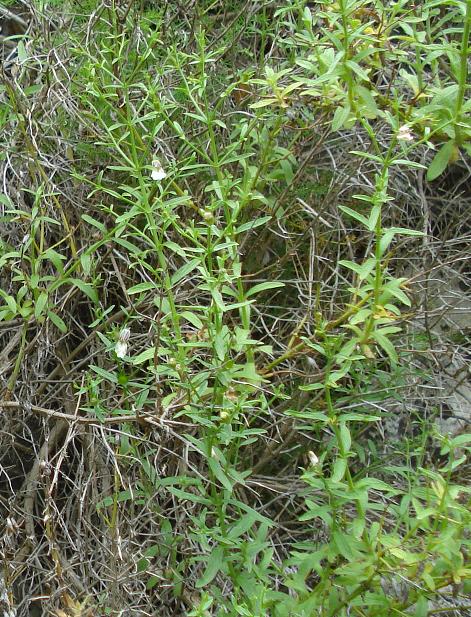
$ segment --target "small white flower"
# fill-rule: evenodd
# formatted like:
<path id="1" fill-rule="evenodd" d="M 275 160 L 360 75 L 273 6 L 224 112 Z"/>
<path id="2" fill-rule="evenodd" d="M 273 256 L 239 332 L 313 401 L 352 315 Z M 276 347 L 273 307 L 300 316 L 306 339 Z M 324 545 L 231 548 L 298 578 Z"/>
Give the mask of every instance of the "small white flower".
<path id="1" fill-rule="evenodd" d="M 210 211 L 206 210 L 204 210 L 202 214 L 203 219 L 208 222 L 212 222 L 214 221 L 214 217 L 212 213 Z"/>
<path id="2" fill-rule="evenodd" d="M 130 329 L 125 327 L 120 331 L 119 335 L 118 340 L 115 346 L 115 352 L 118 358 L 123 358 L 126 356 L 128 347 L 127 343 L 128 343 L 131 334 Z"/>
<path id="3" fill-rule="evenodd" d="M 118 358 L 122 358 L 121 359 L 125 357 L 127 353 L 127 347 L 128 347 L 126 343 L 121 341 L 118 341 L 115 346 L 115 352 Z"/>
<path id="4" fill-rule="evenodd" d="M 161 162 L 156 157 L 152 162 L 152 167 L 151 178 L 156 181 L 158 181 L 162 180 L 166 178 L 167 174 L 163 168 Z"/>
<path id="5" fill-rule="evenodd" d="M 407 124 L 405 124 L 400 127 L 398 131 L 397 138 L 398 140 L 403 141 L 407 141 L 409 142 L 414 140 L 413 134 L 411 133 L 410 128 Z"/>
<path id="6" fill-rule="evenodd" d="M 308 454 L 308 456 L 311 466 L 316 466 L 319 464 L 319 460 L 315 453 L 313 451 L 309 451 Z"/>
<path id="7" fill-rule="evenodd" d="M 118 340 L 125 343 L 129 340 L 131 333 L 130 329 L 126 327 L 122 328 L 119 334 L 119 338 Z"/>
<path id="8" fill-rule="evenodd" d="M 210 224 L 214 223 L 215 219 L 213 214 L 211 211 L 200 208 L 199 212 L 202 217 L 204 221 Z"/>

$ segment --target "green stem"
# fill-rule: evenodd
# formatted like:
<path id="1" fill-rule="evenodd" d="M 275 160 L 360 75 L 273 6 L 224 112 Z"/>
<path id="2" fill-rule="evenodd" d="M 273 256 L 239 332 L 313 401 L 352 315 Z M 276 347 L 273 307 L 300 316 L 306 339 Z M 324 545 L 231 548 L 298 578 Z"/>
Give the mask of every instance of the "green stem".
<path id="1" fill-rule="evenodd" d="M 10 396 L 14 389 L 24 358 L 25 350 L 26 352 L 27 341 L 26 337 L 28 329 L 28 321 L 25 319 L 22 329 L 20 350 L 19 351 L 16 359 L 14 368 L 6 386 L 6 390 L 4 393 L 2 398 L 8 400 Z"/>
<path id="2" fill-rule="evenodd" d="M 354 90 L 354 82 L 352 78 L 351 70 L 347 64 L 350 58 L 350 33 L 351 25 L 350 25 L 347 12 L 348 4 L 345 0 L 340 0 L 339 4 L 342 20 L 343 39 L 344 49 L 344 54 L 342 60 L 344 72 L 343 76 L 347 85 L 348 95 L 348 100 L 352 111 L 356 109 Z"/>
<path id="3" fill-rule="evenodd" d="M 471 25 L 471 0 L 466 0 L 466 11 L 461 45 L 460 56 L 459 86 L 456 104 L 455 118 L 456 126 L 455 128 L 456 142 L 459 147 L 462 144 L 463 138 L 459 125 L 460 119 L 465 98 L 466 90 L 468 86 L 467 82 L 468 76 L 468 57 L 469 41 Z"/>

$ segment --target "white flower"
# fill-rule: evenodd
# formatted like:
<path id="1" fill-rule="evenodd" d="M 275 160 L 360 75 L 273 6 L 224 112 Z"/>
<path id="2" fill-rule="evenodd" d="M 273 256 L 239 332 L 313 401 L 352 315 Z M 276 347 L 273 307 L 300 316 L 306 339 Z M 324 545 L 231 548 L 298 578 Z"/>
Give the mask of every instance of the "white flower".
<path id="1" fill-rule="evenodd" d="M 210 223 L 214 222 L 214 218 L 213 214 L 209 211 L 208 210 L 204 210 L 202 214 L 202 216 L 205 221 Z"/>
<path id="2" fill-rule="evenodd" d="M 311 465 L 313 466 L 317 466 L 319 464 L 319 460 L 315 453 L 311 451 L 308 452 L 308 457 Z"/>
<path id="3" fill-rule="evenodd" d="M 398 131 L 397 138 L 398 140 L 403 141 L 409 141 L 409 142 L 414 140 L 414 138 L 410 130 L 410 127 L 406 124 L 400 127 Z"/>
<path id="4" fill-rule="evenodd" d="M 118 341 L 115 346 L 115 352 L 118 358 L 122 358 L 121 359 L 125 357 L 127 353 L 127 347 L 128 347 L 126 343 L 119 341 Z"/>
<path id="5" fill-rule="evenodd" d="M 130 336 L 131 332 L 130 332 L 129 328 L 124 328 L 120 331 L 118 340 L 115 346 L 115 352 L 118 358 L 123 358 L 127 355 L 128 343 Z"/>
<path id="6" fill-rule="evenodd" d="M 166 178 L 167 174 L 163 168 L 161 162 L 156 157 L 152 162 L 152 167 L 151 178 L 156 181 L 158 181 L 162 180 Z"/>
<path id="7" fill-rule="evenodd" d="M 119 337 L 119 341 L 127 343 L 126 342 L 129 340 L 131 333 L 130 329 L 126 327 L 124 327 L 120 332 Z"/>

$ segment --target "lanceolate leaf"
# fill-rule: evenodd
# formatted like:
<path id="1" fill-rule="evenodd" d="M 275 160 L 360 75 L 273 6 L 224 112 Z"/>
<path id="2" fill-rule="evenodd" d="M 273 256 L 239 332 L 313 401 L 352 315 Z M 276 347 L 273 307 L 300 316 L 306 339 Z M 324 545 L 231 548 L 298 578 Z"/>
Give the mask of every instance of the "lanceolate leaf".
<path id="1" fill-rule="evenodd" d="M 439 149 L 431 163 L 427 172 L 427 180 L 432 181 L 439 177 L 443 173 L 446 168 L 452 157 L 454 152 L 455 144 L 453 140 L 447 142 Z"/>
<path id="2" fill-rule="evenodd" d="M 284 283 L 277 281 L 266 281 L 268 282 L 261 283 L 256 285 L 249 290 L 246 295 L 249 297 L 258 293 L 269 289 L 273 289 L 277 288 L 284 287 Z"/>
<path id="3" fill-rule="evenodd" d="M 201 588 L 209 584 L 215 578 L 219 571 L 223 566 L 224 551 L 222 546 L 216 546 L 211 553 L 207 558 L 207 565 L 206 570 L 202 577 L 196 582 L 196 587 Z"/>

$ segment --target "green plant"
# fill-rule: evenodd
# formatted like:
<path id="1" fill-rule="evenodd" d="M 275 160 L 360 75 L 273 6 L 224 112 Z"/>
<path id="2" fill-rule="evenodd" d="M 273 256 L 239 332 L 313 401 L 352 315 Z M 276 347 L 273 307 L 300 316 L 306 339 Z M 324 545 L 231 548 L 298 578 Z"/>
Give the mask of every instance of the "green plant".
<path id="1" fill-rule="evenodd" d="M 33 41 L 24 50 L 22 77 L 4 80 L 0 113 L 4 130 L 12 130 L 9 157 L 27 154 L 29 206 L 20 207 L 4 194 L 5 224 L 25 232 L 20 247 L 10 240 L 1 244 L 0 263 L 9 287 L 1 291 L 0 322 L 20 322 L 21 337 L 5 398 L 13 397 L 34 328 L 50 337 L 59 362 L 39 388 L 31 410 L 72 427 L 58 459 L 62 465 L 73 445 L 80 496 L 74 496 L 63 472 L 55 512 L 48 492 L 47 539 L 51 544 L 67 513 L 93 503 L 85 524 L 99 527 L 112 572 L 98 602 L 110 614 L 120 614 L 120 581 L 136 580 L 149 607 L 173 614 L 263 617 L 428 615 L 441 590 L 470 584 L 467 488 L 460 476 L 466 464 L 470 436 L 440 437 L 425 420 L 416 439 L 382 450 L 372 432 L 385 416 L 379 403 L 393 392 L 399 400 L 412 351 L 403 345 L 404 325 L 413 312 L 407 277 L 399 274 L 399 253 L 424 234 L 407 226 L 396 212 L 396 174 L 423 174 L 437 179 L 460 149 L 468 149 L 467 61 L 470 2 L 455 2 L 444 16 L 445 2 L 426 1 L 420 10 L 403 1 L 388 3 L 353 0 L 308 3 L 301 0 L 280 9 L 263 2 L 246 15 L 246 4 L 223 7 L 218 2 L 196 3 L 189 18 L 177 5 L 149 9 L 129 3 L 83 7 L 89 18 L 86 38 L 76 23 L 66 35 L 58 31 L 57 49 L 67 42 L 67 62 L 54 67 L 67 83 L 67 96 L 43 118 L 30 103 L 50 81 L 49 67 L 36 60 Z M 326 164 L 319 152 L 328 152 L 334 162 L 338 136 L 347 141 L 342 166 Z M 416 161 L 418 151 L 443 144 L 428 167 Z M 38 89 L 21 88 L 29 65 L 35 67 Z M 426 449 L 439 445 L 441 458 L 430 464 Z M 65 166 L 52 174 L 50 161 L 57 155 Z M 57 580 L 69 569 L 56 557 Z M 80 475 L 90 455 L 89 481 Z M 60 510 L 67 499 L 80 505 Z"/>

